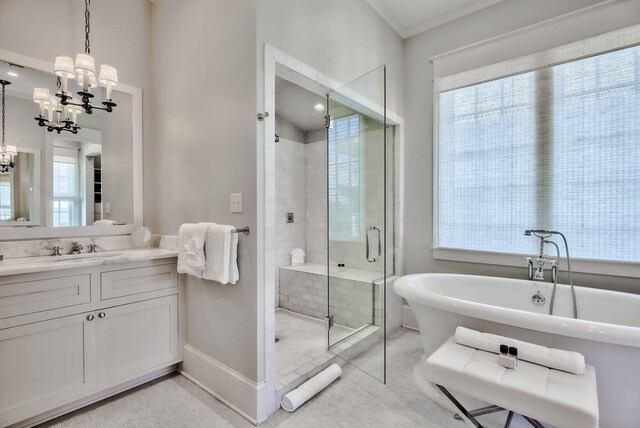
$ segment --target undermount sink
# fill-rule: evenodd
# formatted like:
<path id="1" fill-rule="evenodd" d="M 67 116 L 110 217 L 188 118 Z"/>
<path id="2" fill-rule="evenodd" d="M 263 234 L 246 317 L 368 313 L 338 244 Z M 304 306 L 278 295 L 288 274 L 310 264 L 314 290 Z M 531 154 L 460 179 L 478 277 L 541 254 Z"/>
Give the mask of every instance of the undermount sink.
<path id="1" fill-rule="evenodd" d="M 116 252 L 107 252 L 103 253 L 88 253 L 68 255 L 54 256 L 35 257 L 27 262 L 34 263 L 48 263 L 71 262 L 80 262 L 92 259 L 99 258 L 107 258 L 116 257 L 122 255 L 122 253 Z"/>

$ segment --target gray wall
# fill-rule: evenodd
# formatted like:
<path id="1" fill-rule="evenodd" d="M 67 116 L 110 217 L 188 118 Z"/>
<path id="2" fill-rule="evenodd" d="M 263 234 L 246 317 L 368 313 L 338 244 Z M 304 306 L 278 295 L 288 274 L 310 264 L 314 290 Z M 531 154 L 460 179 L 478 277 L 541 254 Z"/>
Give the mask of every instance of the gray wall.
<path id="1" fill-rule="evenodd" d="M 404 268 L 406 274 L 422 272 L 450 272 L 522 278 L 526 275 L 525 267 L 520 268 L 434 260 L 431 251 L 433 240 L 432 170 L 433 152 L 433 90 L 432 86 L 433 70 L 430 57 L 492 37 L 584 7 L 601 2 L 598 0 L 510 0 L 406 40 L 404 48 L 405 117 L 406 128 L 405 141 L 405 203 L 404 230 L 409 232 L 404 234 Z M 580 285 L 614 289 L 638 293 L 637 279 L 583 274 L 574 274 L 574 282 Z"/>
<path id="2" fill-rule="evenodd" d="M 186 339 L 187 343 L 252 380 L 258 381 L 257 353 L 256 220 L 256 83 L 255 72 L 256 50 L 256 4 L 249 0 L 190 0 L 186 8 L 184 2 L 156 0 L 152 9 L 152 52 L 154 104 L 154 146 L 145 156 L 152 156 L 152 164 L 147 173 L 153 177 L 153 195 L 151 222 L 155 233 L 176 234 L 181 223 L 210 221 L 238 226 L 250 226 L 252 234 L 239 236 L 239 261 L 240 281 L 235 285 L 222 285 L 188 276 L 186 299 Z M 244 213 L 230 214 L 229 193 L 244 193 Z"/>

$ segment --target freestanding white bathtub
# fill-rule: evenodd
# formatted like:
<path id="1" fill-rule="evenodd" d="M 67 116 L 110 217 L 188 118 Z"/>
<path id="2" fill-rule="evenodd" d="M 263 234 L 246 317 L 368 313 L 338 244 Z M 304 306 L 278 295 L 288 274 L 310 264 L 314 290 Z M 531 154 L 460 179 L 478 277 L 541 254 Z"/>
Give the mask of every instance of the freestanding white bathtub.
<path id="1" fill-rule="evenodd" d="M 558 284 L 553 316 L 548 315 L 552 284 L 522 280 L 468 275 L 442 274 L 416 274 L 402 277 L 395 282 L 393 290 L 409 302 L 418 323 L 425 354 L 429 355 L 454 334 L 456 326 L 463 326 L 481 331 L 507 336 L 551 347 L 576 351 L 585 355 L 586 362 L 596 367 L 601 428 L 640 428 L 640 295 L 575 286 L 578 320 L 572 317 L 572 301 L 569 285 Z M 530 298 L 539 290 L 546 298 L 545 306 L 535 306 Z"/>

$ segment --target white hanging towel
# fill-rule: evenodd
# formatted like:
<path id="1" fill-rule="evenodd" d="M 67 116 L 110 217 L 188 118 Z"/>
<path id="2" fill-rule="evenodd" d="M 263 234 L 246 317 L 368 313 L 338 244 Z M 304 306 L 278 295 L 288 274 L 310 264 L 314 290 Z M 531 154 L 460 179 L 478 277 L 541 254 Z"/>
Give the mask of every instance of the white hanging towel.
<path id="1" fill-rule="evenodd" d="M 207 263 L 203 273 L 203 279 L 212 280 L 224 284 L 235 284 L 239 278 L 239 273 L 237 265 L 237 248 L 238 238 L 236 233 L 233 233 L 235 226 L 225 225 L 220 225 L 213 223 L 202 223 L 208 225 L 207 236 L 207 243 L 205 249 Z"/>
<path id="2" fill-rule="evenodd" d="M 179 230 L 178 247 L 178 264 L 177 269 L 178 273 L 183 273 L 202 278 L 203 270 L 206 266 L 206 261 L 204 249 L 207 236 L 207 225 L 186 223 L 180 226 Z"/>
<path id="3" fill-rule="evenodd" d="M 305 257 L 306 255 L 305 251 L 299 248 L 296 248 L 290 252 L 291 258 L 291 265 L 294 266 L 300 266 L 304 265 L 305 261 Z"/>

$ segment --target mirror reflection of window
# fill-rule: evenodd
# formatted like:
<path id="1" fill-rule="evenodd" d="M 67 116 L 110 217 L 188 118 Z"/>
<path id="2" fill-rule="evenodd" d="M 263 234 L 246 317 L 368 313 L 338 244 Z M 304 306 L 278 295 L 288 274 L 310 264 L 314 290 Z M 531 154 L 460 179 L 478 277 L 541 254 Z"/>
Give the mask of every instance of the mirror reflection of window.
<path id="1" fill-rule="evenodd" d="M 54 227 L 67 227 L 80 225 L 80 207 L 82 200 L 79 189 L 78 149 L 63 147 L 54 147 L 53 172 L 53 219 Z"/>
<path id="2" fill-rule="evenodd" d="M 11 176 L 8 174 L 2 174 L 0 177 L 0 220 L 10 220 L 13 218 L 12 199 L 12 195 Z"/>

